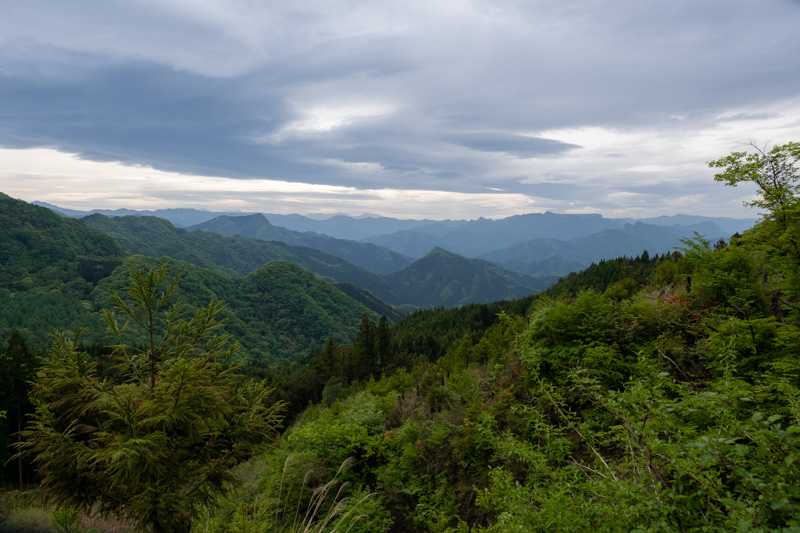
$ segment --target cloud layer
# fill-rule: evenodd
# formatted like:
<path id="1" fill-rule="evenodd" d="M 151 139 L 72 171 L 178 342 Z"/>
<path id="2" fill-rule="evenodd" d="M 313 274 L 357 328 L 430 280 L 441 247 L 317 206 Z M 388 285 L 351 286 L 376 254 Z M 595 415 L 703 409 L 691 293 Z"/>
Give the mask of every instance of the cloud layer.
<path id="1" fill-rule="evenodd" d="M 668 3 L 584 0 L 557 4 L 541 1 L 351 2 L 310 1 L 287 3 L 218 0 L 94 2 L 69 0 L 54 3 L 18 2 L 5 7 L 0 26 L 0 191 L 29 200 L 39 199 L 73 207 L 92 198 L 92 207 L 109 207 L 124 199 L 127 207 L 194 205 L 216 209 L 224 201 L 246 209 L 279 212 L 377 212 L 399 216 L 468 218 L 536 211 L 597 212 L 615 216 L 687 213 L 750 216 L 740 205 L 751 190 L 727 190 L 715 183 L 705 161 L 722 156 L 747 139 L 778 143 L 800 139 L 800 3 L 788 0 L 764 0 L 757 10 L 747 2 L 680 0 Z M 63 176 L 35 173 L 37 157 L 74 169 Z M 69 188 L 70 199 L 56 195 L 60 184 Z"/>

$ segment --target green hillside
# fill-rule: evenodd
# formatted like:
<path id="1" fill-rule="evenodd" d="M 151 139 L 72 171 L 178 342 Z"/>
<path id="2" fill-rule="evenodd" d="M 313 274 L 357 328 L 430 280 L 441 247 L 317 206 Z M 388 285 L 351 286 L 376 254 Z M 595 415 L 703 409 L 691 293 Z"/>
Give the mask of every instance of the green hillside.
<path id="1" fill-rule="evenodd" d="M 239 293 L 241 297 L 241 309 L 238 305 L 234 308 L 247 322 L 249 335 L 260 336 L 271 332 L 269 343 L 270 353 L 279 358 L 321 347 L 329 336 L 340 342 L 347 342 L 355 338 L 362 315 L 367 312 L 377 320 L 379 316 L 335 287 L 294 264 L 284 261 L 274 261 L 266 264 L 239 281 Z"/>
<path id="2" fill-rule="evenodd" d="M 756 180 L 761 193 L 752 204 L 766 213 L 756 226 L 726 242 L 684 238 L 680 250 L 661 256 L 642 255 L 602 261 L 564 278 L 546 292 L 514 300 L 416 311 L 392 326 L 317 277 L 288 262 L 271 262 L 238 280 L 201 268 L 177 263 L 170 268 L 187 271 L 180 293 L 190 311 L 196 301 L 229 293 L 230 332 L 259 335 L 267 349 L 322 338 L 342 323 L 358 322 L 350 343 L 329 336 L 319 348 L 275 366 L 254 361 L 245 368 L 270 406 L 286 405 L 285 433 L 234 472 L 243 487 L 228 498 L 208 499 L 194 507 L 179 497 L 171 498 L 172 516 L 187 517 L 180 527 L 219 533 L 296 530 L 301 516 L 312 517 L 324 532 L 344 524 L 348 531 L 367 533 L 493 533 L 543 531 L 795 531 L 800 523 L 800 356 L 800 144 L 791 143 L 760 154 L 735 153 L 714 163 L 718 180 L 730 185 Z M 221 423 L 205 394 L 203 411 L 179 413 L 194 432 L 175 431 L 171 395 L 154 395 L 124 412 L 125 398 L 93 375 L 106 361 L 78 351 L 62 338 L 49 353 L 34 389 L 37 421 L 23 434 L 37 461 L 48 461 L 44 485 L 70 502 L 107 502 L 101 481 L 106 472 L 70 457 L 109 457 L 113 474 L 139 488 L 139 470 L 116 468 L 145 456 L 160 469 L 167 463 L 149 450 L 163 450 L 166 437 L 191 444 L 198 465 L 218 464 L 205 455 L 204 442 L 212 449 L 225 432 L 198 440 L 193 436 Z M 469 273 L 476 265 L 439 249 L 426 257 L 435 265 L 421 282 L 443 268 Z M 158 410 L 144 424 L 118 427 L 117 420 L 134 419 L 159 401 L 172 406 L 167 416 Z M 17 373 L 11 362 L 25 359 L 19 338 L 10 339 L 0 363 Z M 119 268 L 95 289 L 123 287 Z M 107 371 L 139 371 L 141 359 L 132 359 Z M 247 396 L 228 386 L 224 392 L 238 408 Z M 109 505 L 155 507 L 161 501 L 149 497 L 146 501 Z M 176 371 L 158 379 L 182 385 L 184 375 Z M 130 379 L 137 384 L 136 398 L 147 398 L 147 382 Z M 159 260 L 135 256 L 126 260 L 146 267 Z M 163 338 L 171 341 L 192 328 L 183 326 Z M 118 432 L 97 432 L 95 418 Z M 230 425 L 259 420 L 244 413 Z M 0 392 L 20 406 L 23 402 L 0 386 Z M 77 474 L 83 491 L 69 492 Z M 76 431 L 72 416 L 89 420 Z M 67 467 L 50 457 L 67 457 Z M 122 437 L 105 446 L 110 434 Z M 91 388 L 79 388 L 89 375 Z"/>
<path id="3" fill-rule="evenodd" d="M 340 258 L 315 249 L 292 246 L 282 243 L 239 236 L 233 232 L 229 234 L 198 230 L 190 231 L 174 227 L 169 221 L 155 217 L 137 216 L 107 217 L 103 215 L 95 214 L 81 219 L 87 224 L 114 237 L 123 249 L 131 253 L 153 256 L 168 256 L 234 276 L 244 276 L 270 261 L 283 260 L 292 262 L 332 282 L 353 283 L 371 292 L 384 301 L 391 303 L 399 303 L 399 297 L 380 276 L 371 273 Z"/>
<path id="4" fill-rule="evenodd" d="M 98 310 L 112 307 L 109 290 L 119 290 L 126 285 L 131 267 L 147 270 L 169 261 L 172 276 L 184 272 L 180 293 L 189 310 L 207 305 L 210 300 L 227 301 L 225 330 L 240 340 L 242 356 L 253 360 L 271 361 L 296 357 L 322 346 L 329 336 L 343 343 L 355 339 L 361 317 L 366 312 L 377 319 L 380 315 L 299 266 L 276 260 L 285 258 L 316 267 L 321 272 L 341 277 L 345 281 L 377 277 L 334 257 L 312 250 L 236 237 L 227 238 L 208 232 L 186 232 L 156 217 L 127 217 L 111 218 L 95 214 L 83 221 L 59 216 L 51 210 L 0 196 L 0 337 L 5 338 L 16 328 L 34 345 L 41 346 L 47 343 L 54 329 L 66 330 L 81 326 L 90 328 L 85 342 L 103 344 L 108 342 Z M 374 299 L 361 298 L 365 302 L 383 308 L 387 305 Z M 135 255 L 123 256 L 123 249 Z"/>
<path id="5" fill-rule="evenodd" d="M 487 261 L 468 259 L 439 248 L 434 248 L 424 257 L 398 272 L 386 276 L 387 281 L 395 287 L 396 292 L 401 293 L 408 302 L 421 307 L 433 307 L 438 306 L 451 307 L 473 303 L 483 303 L 500 300 L 518 298 L 537 292 L 547 286 L 547 282 L 540 282 L 527 276 L 507 271 Z"/>
<path id="6" fill-rule="evenodd" d="M 76 220 L 66 219 L 47 209 L 39 207 L 2 195 L 0 199 L 0 337 L 5 338 L 12 329 L 20 329 L 29 339 L 39 343 L 46 342 L 53 328 L 70 328 L 83 324 L 92 305 L 90 294 L 96 283 L 121 263 L 122 251 L 112 238 Z M 93 325 L 98 326 L 100 321 L 92 320 Z"/>
<path id="7" fill-rule="evenodd" d="M 82 218 L 87 224 L 113 236 L 125 250 L 131 253 L 155 256 L 168 256 L 231 275 L 245 275 L 271 260 L 284 260 L 298 265 L 330 282 L 352 284 L 372 293 L 372 298 L 361 295 L 356 299 L 388 318 L 400 314 L 396 309 L 443 306 L 448 307 L 520 297 L 542 290 L 554 280 L 553 276 L 534 278 L 504 270 L 490 262 L 464 258 L 436 248 L 429 255 L 398 271 L 382 277 L 318 249 L 290 245 L 280 242 L 261 240 L 262 237 L 275 236 L 274 231 L 289 231 L 273 227 L 260 215 L 240 217 L 219 217 L 200 227 L 214 229 L 189 231 L 175 227 L 166 220 L 144 216 L 107 217 L 97 214 Z M 378 246 L 349 243 L 373 248 L 372 252 L 385 253 Z M 386 310 L 386 303 L 395 306 L 395 310 Z M 303 234 L 306 243 L 313 235 Z M 239 236 L 236 232 L 253 236 L 253 238 Z"/>
<path id="8" fill-rule="evenodd" d="M 307 467 L 323 469 L 328 480 L 347 456 L 355 458 L 345 477 L 353 485 L 376 495 L 359 510 L 366 515 L 359 531 L 379 532 L 636 531 L 793 531 L 800 522 L 800 366 L 797 351 L 800 341 L 800 203 L 796 163 L 800 158 L 800 144 L 790 144 L 770 152 L 770 160 L 752 159 L 742 166 L 743 153 L 719 161 L 719 180 L 732 185 L 762 173 L 769 176 L 755 205 L 768 212 L 758 225 L 729 242 L 712 243 L 699 237 L 687 241 L 673 254 L 602 261 L 559 282 L 546 293 L 528 300 L 414 312 L 391 328 L 393 371 L 307 410 L 266 459 L 268 465 L 258 483 L 258 496 L 225 511 L 254 525 L 267 522 L 246 516 L 243 509 L 276 510 L 269 502 L 280 479 L 283 491 L 299 490 Z M 344 358 L 355 345 L 341 350 Z"/>

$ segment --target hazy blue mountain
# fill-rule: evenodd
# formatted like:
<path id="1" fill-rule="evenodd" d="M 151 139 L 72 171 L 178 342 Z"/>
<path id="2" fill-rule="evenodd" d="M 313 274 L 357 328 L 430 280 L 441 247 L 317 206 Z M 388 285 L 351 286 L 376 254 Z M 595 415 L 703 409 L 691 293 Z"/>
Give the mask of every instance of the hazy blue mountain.
<path id="1" fill-rule="evenodd" d="M 225 236 L 238 235 L 255 239 L 278 241 L 295 246 L 310 247 L 341 258 L 376 274 L 384 274 L 402 269 L 410 263 L 409 259 L 389 249 L 372 244 L 335 238 L 310 232 L 300 233 L 272 225 L 262 213 L 246 216 L 232 217 L 223 215 L 207 222 L 188 228 L 215 232 Z"/>
<path id="2" fill-rule="evenodd" d="M 354 217 L 344 215 L 324 216 L 281 215 L 277 214 L 258 215 L 249 221 L 254 226 L 245 233 L 217 227 L 220 233 L 237 234 L 320 249 L 349 261 L 375 273 L 385 274 L 403 268 L 408 262 L 384 255 L 371 262 L 366 259 L 363 249 L 354 249 L 352 244 L 343 246 L 325 237 L 333 237 L 360 241 L 385 247 L 403 256 L 418 259 L 433 247 L 438 246 L 469 257 L 481 257 L 487 253 L 539 238 L 567 241 L 609 229 L 621 229 L 627 224 L 643 223 L 655 226 L 687 228 L 708 222 L 722 230 L 722 236 L 727 237 L 752 226 L 756 219 L 740 219 L 691 215 L 662 216 L 644 219 L 609 219 L 597 214 L 577 215 L 546 212 L 511 216 L 503 219 L 451 220 L 436 221 L 426 220 L 401 220 L 373 215 Z M 213 212 L 190 209 L 168 209 L 151 211 L 113 210 L 96 210 L 111 217 L 129 214 L 140 216 L 153 214 L 169 220 L 178 227 L 196 226 L 222 216 L 236 219 L 247 218 L 246 214 Z M 57 211 L 72 216 L 85 215 L 86 213 L 41 203 Z"/>
<path id="3" fill-rule="evenodd" d="M 424 307 L 444 306 L 451 307 L 472 303 L 486 303 L 500 300 L 521 298 L 546 288 L 550 283 L 543 283 L 527 276 L 509 271 L 489 262 L 476 259 L 468 259 L 440 248 L 434 248 L 427 255 L 400 271 L 386 276 L 387 281 L 412 304 Z"/>
<path id="4" fill-rule="evenodd" d="M 500 250 L 530 240 L 538 238 L 566 240 L 590 234 L 605 229 L 617 229 L 623 227 L 626 223 L 611 219 L 606 219 L 599 215 L 564 215 L 547 212 L 539 214 L 517 215 L 498 220 L 493 220 L 481 218 L 463 223 L 454 227 L 432 224 L 420 229 L 372 237 L 365 241 L 378 244 L 413 257 L 420 257 L 425 246 L 415 244 L 417 242 L 438 246 L 469 257 L 481 257 L 492 250 Z"/>
<path id="5" fill-rule="evenodd" d="M 691 226 L 708 222 L 712 223 L 719 228 L 728 236 L 738 232 L 740 233 L 754 225 L 758 219 L 756 218 L 738 219 L 726 217 L 709 217 L 694 215 L 686 215 L 681 214 L 670 216 L 664 216 L 642 219 L 631 219 L 630 223 L 641 222 L 648 224 L 663 226 Z"/>
<path id="6" fill-rule="evenodd" d="M 77 210 L 65 208 L 44 202 L 36 201 L 34 205 L 45 207 L 66 216 L 74 218 L 82 218 L 94 214 L 100 214 L 111 217 L 126 216 L 152 216 L 168 220 L 177 227 L 186 227 L 207 221 L 222 215 L 235 216 L 241 216 L 251 213 L 233 212 L 216 212 L 187 208 L 178 208 L 151 210 L 112 209 L 97 209 L 86 211 Z"/>
<path id="7" fill-rule="evenodd" d="M 695 232 L 712 241 L 726 237 L 727 233 L 708 220 L 697 224 L 686 226 L 659 226 L 638 222 L 634 224 L 626 224 L 618 229 L 609 229 L 568 240 L 550 239 L 534 239 L 482 254 L 481 258 L 495 263 L 513 271 L 532 275 L 539 269 L 542 261 L 551 260 L 549 275 L 562 276 L 589 266 L 592 262 L 626 256 L 636 257 L 646 250 L 652 255 L 667 253 L 682 245 L 681 239 L 694 237 Z M 555 260 L 564 261 L 561 265 L 562 271 L 558 271 L 559 265 Z"/>
<path id="8" fill-rule="evenodd" d="M 337 215 L 323 219 L 316 219 L 294 214 L 287 215 L 273 214 L 265 214 L 266 218 L 273 224 L 298 232 L 312 232 L 326 235 L 340 239 L 353 240 L 362 240 L 375 235 L 392 233 L 421 227 L 436 221 L 428 220 L 401 220 L 377 215 L 358 217 L 352 217 L 344 215 Z"/>
<path id="9" fill-rule="evenodd" d="M 697 233 L 712 241 L 725 237 L 726 233 L 711 222 L 705 222 L 689 226 L 656 226 L 638 222 L 634 224 L 629 224 L 618 230 L 608 230 L 569 241 L 585 258 L 584 262 L 590 263 L 603 259 L 611 259 L 624 256 L 634 257 L 646 250 L 652 255 L 670 252 L 676 248 L 682 246 L 681 239 L 693 237 Z"/>
<path id="10" fill-rule="evenodd" d="M 417 259 L 422 257 L 434 247 L 440 247 L 445 245 L 444 239 L 435 236 L 422 230 L 405 230 L 386 235 L 380 235 L 368 238 L 368 242 L 388 248 L 406 256 Z"/>

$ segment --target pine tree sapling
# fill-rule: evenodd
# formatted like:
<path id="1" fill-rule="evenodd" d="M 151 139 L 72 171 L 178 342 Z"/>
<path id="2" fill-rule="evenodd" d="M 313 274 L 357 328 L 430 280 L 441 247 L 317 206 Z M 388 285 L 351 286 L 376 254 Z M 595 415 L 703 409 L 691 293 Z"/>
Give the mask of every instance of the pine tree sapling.
<path id="1" fill-rule="evenodd" d="M 186 319 L 175 296 L 178 280 L 167 281 L 166 266 L 144 272 L 133 268 L 126 294 L 112 296 L 118 310 L 104 314 L 110 332 L 115 338 L 112 366 L 106 370 L 78 348 L 78 338 L 58 333 L 35 379 L 31 397 L 36 409 L 23 435 L 20 453 L 32 457 L 40 472 L 44 494 L 58 505 L 87 510 L 93 507 L 103 514 L 126 518 L 153 532 L 189 531 L 192 519 L 215 505 L 219 497 L 228 493 L 237 481 L 230 468 L 247 458 L 276 433 L 281 405 L 267 402 L 268 389 L 243 379 L 239 372 L 240 364 L 233 359 L 236 345 L 219 333 L 221 304 L 213 302 Z"/>

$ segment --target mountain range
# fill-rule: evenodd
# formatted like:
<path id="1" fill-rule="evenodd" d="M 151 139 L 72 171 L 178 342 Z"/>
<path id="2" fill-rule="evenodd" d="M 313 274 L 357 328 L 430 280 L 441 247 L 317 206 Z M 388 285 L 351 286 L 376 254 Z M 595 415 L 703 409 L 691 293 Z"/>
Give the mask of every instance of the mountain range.
<path id="1" fill-rule="evenodd" d="M 216 299 L 227 301 L 227 329 L 241 341 L 244 353 L 254 358 L 286 358 L 320 346 L 329 335 L 341 342 L 350 342 L 357 333 L 361 315 L 368 313 L 375 321 L 382 315 L 394 322 L 411 310 L 426 307 L 449 307 L 523 297 L 545 289 L 552 281 L 511 272 L 484 260 L 467 258 L 437 247 L 426 256 L 384 276 L 369 271 L 339 257 L 313 248 L 234 235 L 223 235 L 207 230 L 178 228 L 167 220 L 147 215 L 110 217 L 97 213 L 78 219 L 61 216 L 53 211 L 1 195 L 0 204 L 0 334 L 19 328 L 30 338 L 43 343 L 52 330 L 86 325 L 96 332 L 103 329 L 97 310 L 111 306 L 107 290 L 123 287 L 131 266 L 146 269 L 168 262 L 173 273 L 184 272 L 182 290 L 190 309 Z M 216 219 L 215 225 L 249 228 L 256 235 L 298 237 L 288 230 L 271 226 L 262 215 Z M 357 245 L 350 250 L 374 251 L 378 246 L 339 240 Z"/>
<path id="2" fill-rule="evenodd" d="M 492 262 L 508 270 L 531 276 L 552 279 L 586 267 L 595 262 L 624 255 L 635 256 L 646 250 L 651 254 L 666 253 L 681 245 L 681 240 L 699 234 L 712 241 L 727 238 L 752 226 L 756 219 L 742 219 L 688 215 L 661 216 L 643 219 L 621 218 L 606 218 L 598 214 L 558 214 L 549 212 L 511 216 L 502 219 L 450 220 L 401 220 L 373 215 L 358 217 L 339 215 L 329 217 L 273 214 L 248 214 L 180 209 L 133 212 L 129 210 L 102 211 L 109 216 L 130 215 L 163 217 L 179 227 L 210 230 L 225 235 L 239 235 L 318 249 L 346 260 L 376 274 L 384 275 L 400 270 L 437 247 L 463 256 Z M 69 216 L 84 216 L 88 213 L 46 205 Z"/>

